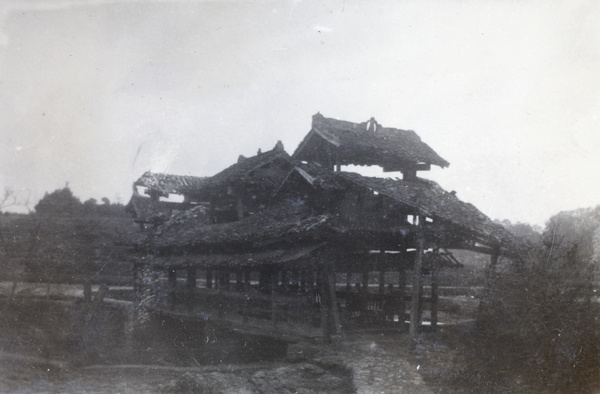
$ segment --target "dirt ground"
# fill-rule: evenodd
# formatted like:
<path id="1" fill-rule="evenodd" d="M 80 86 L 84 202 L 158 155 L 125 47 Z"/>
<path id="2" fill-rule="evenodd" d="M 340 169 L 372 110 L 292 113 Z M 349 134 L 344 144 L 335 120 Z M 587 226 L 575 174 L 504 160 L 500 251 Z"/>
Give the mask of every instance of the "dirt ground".
<path id="1" fill-rule="evenodd" d="M 439 391 L 429 386 L 421 374 L 428 366 L 415 364 L 414 357 L 404 334 L 362 334 L 333 346 L 313 344 L 301 344 L 290 347 L 288 359 L 269 362 L 189 367 L 177 367 L 158 365 L 92 365 L 83 367 L 12 354 L 0 353 L 0 365 L 3 372 L 0 381 L 0 392 L 39 393 L 47 392 L 60 393 L 242 393 L 428 393 Z"/>

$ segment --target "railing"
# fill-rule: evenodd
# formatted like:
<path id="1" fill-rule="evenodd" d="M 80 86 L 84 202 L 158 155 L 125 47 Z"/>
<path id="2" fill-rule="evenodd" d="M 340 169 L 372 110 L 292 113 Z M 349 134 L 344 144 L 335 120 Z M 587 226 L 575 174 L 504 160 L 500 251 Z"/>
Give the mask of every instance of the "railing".
<path id="1" fill-rule="evenodd" d="M 154 306 L 162 311 L 184 314 L 189 317 L 210 317 L 211 320 L 242 324 L 248 329 L 257 328 L 263 329 L 267 328 L 280 330 L 283 335 L 288 331 L 297 333 L 301 336 L 323 336 L 323 329 L 321 306 L 315 302 L 315 298 L 306 294 L 298 295 L 277 294 L 273 295 L 260 293 L 252 287 L 245 292 L 231 290 L 178 286 L 171 289 L 165 281 L 160 281 L 150 286 L 141 286 L 140 290 L 147 289 L 154 292 Z"/>
<path id="2" fill-rule="evenodd" d="M 338 291 L 336 296 L 339 302 L 340 309 L 340 313 L 347 319 L 353 320 L 357 322 L 372 323 L 376 322 L 394 324 L 404 324 L 407 304 L 410 298 L 400 292 L 384 293 L 362 293 L 342 291 Z"/>

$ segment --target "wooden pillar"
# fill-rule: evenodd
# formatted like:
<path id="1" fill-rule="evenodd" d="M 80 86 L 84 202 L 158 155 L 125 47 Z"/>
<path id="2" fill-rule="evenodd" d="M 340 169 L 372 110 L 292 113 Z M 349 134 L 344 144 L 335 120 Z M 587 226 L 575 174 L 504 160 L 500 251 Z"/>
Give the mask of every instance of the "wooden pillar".
<path id="1" fill-rule="evenodd" d="M 369 277 L 369 272 L 368 268 L 364 268 L 362 274 L 362 284 L 361 289 L 363 293 L 368 293 Z"/>
<path id="2" fill-rule="evenodd" d="M 229 290 L 230 280 L 230 273 L 229 271 L 225 269 L 226 270 L 220 270 L 218 271 L 218 275 L 219 289 L 225 290 Z"/>
<path id="3" fill-rule="evenodd" d="M 496 272 L 496 268 L 499 256 L 500 248 L 500 246 L 496 246 L 493 250 L 492 254 L 490 258 L 490 262 L 488 266 L 487 273 L 486 273 L 488 284 L 489 285 L 493 279 Z"/>
<path id="4" fill-rule="evenodd" d="M 277 325 L 277 297 L 278 275 L 280 273 L 273 268 L 273 271 L 271 271 L 270 280 L 271 303 L 271 316 L 273 325 Z"/>
<path id="5" fill-rule="evenodd" d="M 265 267 L 261 267 L 261 269 L 259 273 L 259 287 L 260 291 L 264 294 L 268 294 L 270 293 L 270 289 L 269 288 L 271 285 L 271 274 L 269 269 L 268 271 Z"/>
<path id="6" fill-rule="evenodd" d="M 247 270 L 249 269 L 245 270 L 244 271 L 244 277 L 243 290 L 246 294 L 249 292 L 250 288 L 251 270 Z"/>
<path id="7" fill-rule="evenodd" d="M 139 287 L 140 281 L 140 266 L 138 263 L 134 263 L 133 268 L 133 288 L 134 296 L 138 297 L 137 296 L 140 290 L 140 285 Z"/>
<path id="8" fill-rule="evenodd" d="M 351 291 L 351 287 L 352 283 L 351 282 L 351 278 L 352 274 L 350 270 L 349 269 L 346 273 L 346 290 L 349 294 Z"/>
<path id="9" fill-rule="evenodd" d="M 326 336 L 328 333 L 328 315 L 325 301 L 322 297 L 327 297 L 325 290 L 326 290 L 324 285 L 327 279 L 326 276 L 325 269 L 321 268 L 315 273 L 316 277 L 315 279 L 316 285 L 314 293 L 315 295 L 315 303 L 319 304 L 320 314 L 320 326 L 322 331 Z"/>
<path id="10" fill-rule="evenodd" d="M 84 281 L 83 289 L 84 297 L 84 302 L 91 302 L 92 298 L 92 287 L 89 278 L 86 278 Z"/>
<path id="11" fill-rule="evenodd" d="M 170 267 L 168 269 L 168 287 L 169 285 L 168 294 L 168 300 L 171 307 L 172 308 L 174 308 L 175 304 L 175 291 L 177 279 L 176 272 L 176 270 Z"/>
<path id="12" fill-rule="evenodd" d="M 187 277 L 186 284 L 188 288 L 192 288 L 196 287 L 196 279 L 197 281 L 196 272 L 196 268 L 194 267 L 187 267 Z"/>
<path id="13" fill-rule="evenodd" d="M 308 283 L 307 278 L 309 275 L 308 271 L 303 270 L 299 270 L 298 273 L 298 280 L 300 288 L 300 293 L 304 293 L 307 289 L 307 285 Z"/>
<path id="14" fill-rule="evenodd" d="M 236 273 L 236 291 L 242 291 L 243 287 L 243 271 L 241 270 L 237 270 Z"/>
<path id="15" fill-rule="evenodd" d="M 404 266 L 399 269 L 398 275 L 399 291 L 401 292 L 402 296 L 404 296 L 406 292 L 406 283 L 407 277 L 406 273 L 406 269 Z"/>
<path id="16" fill-rule="evenodd" d="M 244 276 L 243 281 L 243 292 L 247 296 L 243 297 L 242 308 L 242 314 L 243 322 L 246 323 L 249 321 L 249 311 L 250 303 L 248 295 L 250 290 L 250 286 L 251 270 L 246 268 L 243 272 Z"/>
<path id="17" fill-rule="evenodd" d="M 186 290 L 186 301 L 188 308 L 191 308 L 194 295 L 194 289 L 196 286 L 196 282 L 197 278 L 196 273 L 196 267 L 187 267 Z"/>
<path id="18" fill-rule="evenodd" d="M 439 268 L 434 261 L 431 268 L 431 325 L 434 330 L 437 329 L 438 319 L 438 270 Z"/>
<path id="19" fill-rule="evenodd" d="M 212 270 L 208 269 L 207 271 L 206 269 L 206 278 L 205 285 L 207 289 L 211 289 L 213 286 L 213 282 L 212 284 L 213 279 Z"/>
<path id="20" fill-rule="evenodd" d="M 418 334 L 421 317 L 420 305 L 422 296 L 422 280 L 421 276 L 422 266 L 422 257 L 424 249 L 424 240 L 422 230 L 422 220 L 418 220 L 418 230 L 416 244 L 416 254 L 414 264 L 414 268 L 412 284 L 412 292 L 411 307 L 409 331 L 410 336 L 414 339 Z"/>
<path id="21" fill-rule="evenodd" d="M 335 272 L 333 267 L 329 266 L 327 270 L 327 284 L 328 290 L 327 305 L 329 310 L 330 324 L 329 323 L 330 331 L 330 335 L 336 336 L 341 334 L 341 326 L 339 312 L 337 307 L 336 290 L 335 286 L 336 282 L 335 277 Z"/>
<path id="22" fill-rule="evenodd" d="M 485 277 L 486 282 L 484 290 L 482 296 L 480 300 L 480 304 L 483 305 L 488 302 L 494 279 L 499 256 L 500 248 L 500 244 L 499 246 L 494 247 L 490 258 L 490 262 L 487 268 L 487 272 L 485 273 L 486 279 Z"/>
<path id="23" fill-rule="evenodd" d="M 282 288 L 285 293 L 287 293 L 289 289 L 289 286 L 288 281 L 289 283 L 288 275 L 288 271 L 284 269 L 284 270 L 281 271 L 281 274 Z"/>
<path id="24" fill-rule="evenodd" d="M 168 269 L 168 281 L 169 287 L 170 289 L 174 289 L 176 286 L 176 282 L 177 278 L 176 274 L 176 270 L 170 267 Z"/>

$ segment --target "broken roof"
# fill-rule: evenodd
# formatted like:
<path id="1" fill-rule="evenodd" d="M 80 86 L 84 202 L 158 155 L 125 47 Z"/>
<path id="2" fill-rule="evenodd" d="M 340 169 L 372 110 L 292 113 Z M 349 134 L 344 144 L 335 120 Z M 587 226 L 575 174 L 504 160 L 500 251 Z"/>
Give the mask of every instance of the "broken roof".
<path id="1" fill-rule="evenodd" d="M 259 212 L 241 220 L 233 222 L 212 224 L 208 221 L 207 210 L 204 206 L 199 206 L 175 215 L 150 235 L 142 246 L 146 249 L 155 251 L 172 250 L 181 253 L 186 249 L 205 248 L 227 249 L 231 247 L 238 248 L 250 248 L 282 243 L 292 243 L 319 240 L 323 238 L 318 234 L 320 230 L 329 231 L 335 227 L 333 218 L 328 214 L 312 215 L 301 208 L 295 207 L 288 204 L 282 204 L 277 207 Z"/>
<path id="2" fill-rule="evenodd" d="M 181 194 L 200 189 L 204 184 L 207 178 L 203 177 L 176 175 L 161 173 L 153 173 L 147 170 L 139 179 L 134 182 L 134 186 L 140 186 L 159 191 L 163 194 L 167 194 L 174 193 Z"/>
<path id="3" fill-rule="evenodd" d="M 144 197 L 140 195 L 133 194 L 129 202 L 126 207 L 126 211 L 130 213 L 135 217 L 137 222 L 146 223 L 159 223 L 164 221 L 171 217 L 173 212 L 179 210 L 186 208 L 180 203 L 161 201 L 154 201 L 149 197 Z"/>
<path id="4" fill-rule="evenodd" d="M 279 159 L 282 159 L 288 162 L 291 167 L 292 159 L 285 151 L 282 143 L 279 140 L 272 150 L 262 153 L 259 152 L 256 156 L 248 157 L 240 156 L 237 163 L 234 164 L 206 180 L 205 185 L 210 188 L 219 187 L 235 183 L 242 181 L 255 170 L 265 166 Z"/>
<path id="5" fill-rule="evenodd" d="M 318 113 L 313 118 L 312 128 L 293 154 L 294 159 L 309 161 L 313 160 L 313 151 L 319 142 L 314 140 L 316 135 L 328 143 L 331 150 L 336 152 L 339 164 L 346 165 L 352 164 L 359 165 L 377 165 L 387 168 L 396 168 L 400 166 L 413 166 L 419 164 L 431 164 L 445 167 L 450 164 L 438 155 L 433 149 L 421 141 L 420 137 L 413 131 L 382 127 L 374 119 L 361 123 L 355 123 L 328 118 Z"/>

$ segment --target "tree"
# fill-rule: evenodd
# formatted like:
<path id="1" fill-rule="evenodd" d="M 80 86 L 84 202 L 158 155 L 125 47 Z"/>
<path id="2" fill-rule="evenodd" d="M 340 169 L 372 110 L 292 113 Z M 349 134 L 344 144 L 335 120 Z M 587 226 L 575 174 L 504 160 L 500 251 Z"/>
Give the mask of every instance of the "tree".
<path id="1" fill-rule="evenodd" d="M 35 211 L 40 214 L 75 215 L 80 213 L 83 205 L 79 199 L 75 197 L 69 187 L 65 185 L 65 188 L 56 190 L 50 194 L 46 192 L 44 196 L 35 207 Z"/>
<path id="2" fill-rule="evenodd" d="M 473 366 L 493 381 L 511 374 L 521 374 L 538 379 L 533 384 L 539 385 L 541 390 L 557 392 L 590 392 L 600 384 L 600 335 L 598 327 L 600 308 L 595 299 L 595 280 L 594 275 L 597 263 L 596 254 L 600 216 L 599 208 L 560 213 L 551 218 L 537 244 L 530 243 L 523 252 L 526 264 L 512 265 L 497 274 L 481 307 L 478 319 L 478 334 L 475 346 L 477 364 Z"/>
<path id="3" fill-rule="evenodd" d="M 8 215 L 5 211 L 5 209 L 18 206 L 25 206 L 29 211 L 29 205 L 26 199 L 23 199 L 16 193 L 11 188 L 5 187 L 0 200 L 0 245 L 1 249 L 0 253 L 4 258 L 4 263 L 3 271 L 8 278 L 12 279 L 11 291 L 9 297 L 9 303 L 12 302 L 18 283 L 22 278 L 24 274 L 24 268 L 32 259 L 38 247 L 38 237 L 40 229 L 40 224 L 35 218 L 30 211 L 28 216 L 18 214 Z"/>

